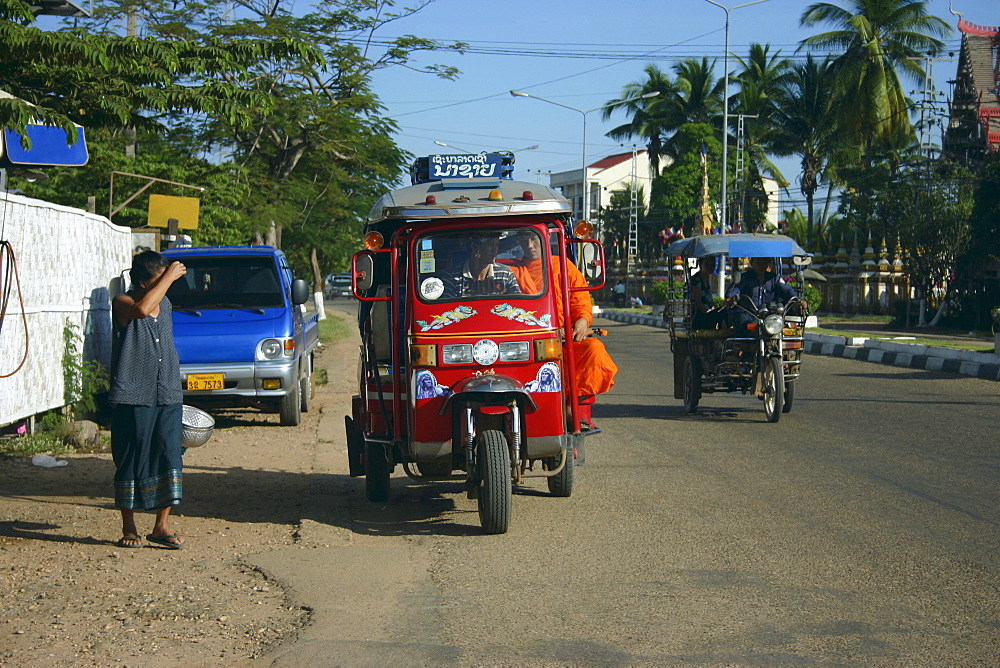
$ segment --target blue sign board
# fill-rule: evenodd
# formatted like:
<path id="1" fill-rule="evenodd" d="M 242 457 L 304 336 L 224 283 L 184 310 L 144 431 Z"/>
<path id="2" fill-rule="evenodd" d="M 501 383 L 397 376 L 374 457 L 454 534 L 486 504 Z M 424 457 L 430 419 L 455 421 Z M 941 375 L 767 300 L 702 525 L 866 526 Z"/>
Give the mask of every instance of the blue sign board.
<path id="1" fill-rule="evenodd" d="M 457 155 L 432 155 L 428 157 L 429 180 L 435 180 L 449 178 L 475 178 L 490 177 L 499 178 L 501 174 L 502 155 L 495 153 L 479 153 L 481 154 Z"/>
<path id="2" fill-rule="evenodd" d="M 57 126 L 32 124 L 27 126 L 27 134 L 32 143 L 28 150 L 22 146 L 20 136 L 11 129 L 2 130 L 0 145 L 0 165 L 44 167 L 49 166 L 65 166 L 76 167 L 85 165 L 89 160 L 84 134 L 84 128 L 77 126 L 77 142 L 68 145 L 65 130 Z"/>

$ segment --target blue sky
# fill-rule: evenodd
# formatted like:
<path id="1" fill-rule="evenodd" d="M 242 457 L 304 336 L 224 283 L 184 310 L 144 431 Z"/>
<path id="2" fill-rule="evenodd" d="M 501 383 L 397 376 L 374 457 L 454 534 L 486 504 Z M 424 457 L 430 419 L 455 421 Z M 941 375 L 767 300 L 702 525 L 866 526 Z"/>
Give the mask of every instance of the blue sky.
<path id="1" fill-rule="evenodd" d="M 509 89 L 518 89 L 585 111 L 618 98 L 623 85 L 643 78 L 642 68 L 653 61 L 668 72 L 672 63 L 688 57 L 718 57 L 717 72 L 722 75 L 726 12 L 704 0 L 633 0 L 629 2 L 585 0 L 508 0 L 499 3 L 480 0 L 436 0 L 418 14 L 386 28 L 383 35 L 411 34 L 443 40 L 460 40 L 509 55 L 437 53 L 418 55 L 417 62 L 456 65 L 463 73 L 454 81 L 447 81 L 395 67 L 375 74 L 376 91 L 400 127 L 397 139 L 401 146 L 416 155 L 455 152 L 435 145 L 435 139 L 467 150 L 517 149 L 537 144 L 540 148 L 517 153 L 516 177 L 526 180 L 545 179 L 544 173 L 578 169 L 582 161 L 583 114 L 537 100 L 509 96 Z M 768 43 L 792 57 L 800 39 L 825 29 L 800 29 L 799 18 L 810 2 L 799 0 L 770 0 L 731 11 L 730 54 L 745 55 L 751 42 Z M 626 119 L 618 113 L 605 122 L 598 110 L 587 115 L 587 162 L 632 148 L 603 137 L 605 132 Z M 955 10 L 965 13 L 966 20 L 985 25 L 1000 25 L 1000 3 L 971 0 L 953 0 Z M 945 41 L 956 53 L 952 62 L 935 62 L 934 75 L 939 90 L 950 91 L 946 80 L 955 78 L 959 41 L 957 28 Z M 958 18 L 950 14 L 948 0 L 930 0 L 929 10 L 954 26 Z M 791 158 L 779 164 L 786 178 L 795 184 L 797 162 Z M 542 57 L 528 53 L 572 51 L 581 57 Z M 922 87 L 907 81 L 907 92 Z M 802 197 L 793 184 L 792 200 Z M 736 67 L 730 56 L 730 72 Z"/>

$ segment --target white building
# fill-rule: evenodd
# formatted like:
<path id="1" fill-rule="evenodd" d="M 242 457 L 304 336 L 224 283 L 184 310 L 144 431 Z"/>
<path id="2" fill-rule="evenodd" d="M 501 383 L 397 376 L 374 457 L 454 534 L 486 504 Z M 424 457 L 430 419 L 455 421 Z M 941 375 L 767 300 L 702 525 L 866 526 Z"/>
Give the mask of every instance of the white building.
<path id="1" fill-rule="evenodd" d="M 559 189 L 566 198 L 573 203 L 574 213 L 578 218 L 593 220 L 600 207 L 608 205 L 613 191 L 625 188 L 632 182 L 634 172 L 636 181 L 643 190 L 644 198 L 643 205 L 648 208 L 651 188 L 650 166 L 647 150 L 630 151 L 605 157 L 587 166 L 586 171 L 588 182 L 590 205 L 586 214 L 581 214 L 582 186 L 581 169 L 550 174 L 550 186 Z"/>

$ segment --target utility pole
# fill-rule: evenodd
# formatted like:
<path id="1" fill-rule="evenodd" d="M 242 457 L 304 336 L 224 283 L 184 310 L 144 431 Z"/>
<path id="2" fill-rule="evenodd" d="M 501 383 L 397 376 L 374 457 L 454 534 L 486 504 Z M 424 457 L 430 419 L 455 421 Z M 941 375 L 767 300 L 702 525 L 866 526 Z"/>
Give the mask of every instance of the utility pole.
<path id="1" fill-rule="evenodd" d="M 638 243 L 638 216 L 637 165 L 637 148 L 633 144 L 632 151 L 631 177 L 629 222 L 627 246 L 626 281 L 626 293 L 629 298 L 637 296 L 637 287 L 634 277 L 637 267 Z"/>

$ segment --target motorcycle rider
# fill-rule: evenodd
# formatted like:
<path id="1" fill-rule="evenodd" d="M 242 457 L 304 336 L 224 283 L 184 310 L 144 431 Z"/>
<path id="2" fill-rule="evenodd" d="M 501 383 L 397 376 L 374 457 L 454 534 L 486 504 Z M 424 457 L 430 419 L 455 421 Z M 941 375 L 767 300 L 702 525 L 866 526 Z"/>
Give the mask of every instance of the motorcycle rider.
<path id="1" fill-rule="evenodd" d="M 736 330 L 735 335 L 739 337 L 748 336 L 747 324 L 755 319 L 751 313 L 756 313 L 759 308 L 772 302 L 786 303 L 793 298 L 798 297 L 797 292 L 778 275 L 772 271 L 772 259 L 764 257 L 755 257 L 750 259 L 750 271 L 744 272 L 739 282 L 727 292 L 728 306 L 736 305 L 736 308 L 730 308 L 730 323 Z"/>

